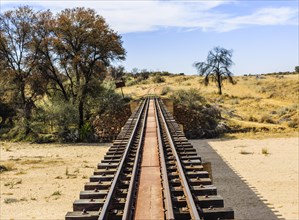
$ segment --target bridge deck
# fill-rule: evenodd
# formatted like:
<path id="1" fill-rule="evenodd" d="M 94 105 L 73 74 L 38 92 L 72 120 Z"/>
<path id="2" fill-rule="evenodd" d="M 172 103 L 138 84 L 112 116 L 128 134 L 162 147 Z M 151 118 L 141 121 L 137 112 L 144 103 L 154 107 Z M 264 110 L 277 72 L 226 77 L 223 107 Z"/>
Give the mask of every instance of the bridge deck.
<path id="1" fill-rule="evenodd" d="M 155 117 L 154 106 L 154 102 L 155 101 L 151 100 L 149 105 L 148 116 L 146 127 L 146 131 L 144 143 L 143 153 L 141 167 L 140 180 L 140 184 L 138 188 L 137 197 L 137 203 L 135 215 L 135 219 L 151 219 L 155 220 L 160 219 L 164 219 L 163 204 L 161 185 L 160 171 L 159 158 L 157 136 L 156 126 L 157 126 Z"/>

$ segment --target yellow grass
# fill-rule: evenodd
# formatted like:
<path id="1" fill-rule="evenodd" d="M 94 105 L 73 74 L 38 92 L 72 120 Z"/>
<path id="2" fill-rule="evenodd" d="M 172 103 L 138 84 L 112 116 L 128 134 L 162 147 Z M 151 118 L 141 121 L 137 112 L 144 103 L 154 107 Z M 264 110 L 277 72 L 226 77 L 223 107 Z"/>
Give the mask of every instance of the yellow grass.
<path id="1" fill-rule="evenodd" d="M 172 91 L 181 90 L 195 89 L 211 103 L 221 109 L 222 116 L 226 119 L 228 124 L 232 126 L 236 126 L 250 130 L 255 128 L 260 129 L 264 133 L 288 135 L 298 135 L 298 125 L 299 121 L 298 108 L 299 74 L 293 75 L 284 75 L 280 77 L 273 75 L 266 75 L 261 77 L 251 76 L 238 76 L 233 78 L 237 81 L 236 85 L 229 84 L 228 82 L 224 82 L 223 91 L 223 96 L 217 95 L 217 87 L 213 82 L 208 86 L 203 85 L 201 82 L 203 78 L 198 76 L 162 76 L 166 79 L 164 83 L 153 83 L 151 78 L 136 85 L 130 86 L 123 88 L 124 94 L 131 96 L 136 99 L 148 94 L 161 95 L 166 88 L 171 91 L 166 94 L 162 97 L 168 97 Z M 259 129 L 253 133 L 258 133 Z"/>

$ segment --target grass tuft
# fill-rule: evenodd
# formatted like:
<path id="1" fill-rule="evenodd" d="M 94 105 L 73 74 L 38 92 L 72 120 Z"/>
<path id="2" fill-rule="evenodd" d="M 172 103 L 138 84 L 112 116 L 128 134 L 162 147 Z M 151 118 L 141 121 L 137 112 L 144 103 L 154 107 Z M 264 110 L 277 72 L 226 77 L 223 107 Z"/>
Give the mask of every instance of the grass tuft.
<path id="1" fill-rule="evenodd" d="M 269 154 L 268 149 L 266 148 L 262 148 L 262 154 L 266 156 Z"/>
<path id="2" fill-rule="evenodd" d="M 5 200 L 4 198 L 4 203 L 7 204 L 9 204 L 19 202 L 19 200 L 15 198 L 6 198 Z"/>
<path id="3" fill-rule="evenodd" d="M 253 152 L 249 152 L 244 150 L 242 150 L 241 149 L 240 154 L 245 155 L 253 154 Z"/>
<path id="4" fill-rule="evenodd" d="M 62 196 L 61 191 L 58 190 L 58 191 L 53 192 L 51 196 L 61 196 L 61 194 Z"/>

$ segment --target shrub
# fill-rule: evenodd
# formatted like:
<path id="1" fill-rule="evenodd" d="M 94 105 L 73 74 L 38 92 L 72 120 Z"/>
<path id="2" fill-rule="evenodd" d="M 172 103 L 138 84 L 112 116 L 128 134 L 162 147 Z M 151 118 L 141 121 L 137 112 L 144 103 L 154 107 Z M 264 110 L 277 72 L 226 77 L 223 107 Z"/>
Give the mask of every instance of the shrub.
<path id="1" fill-rule="evenodd" d="M 161 83 L 165 82 L 165 78 L 160 75 L 157 75 L 153 77 L 152 80 L 154 83 Z"/>
<path id="2" fill-rule="evenodd" d="M 255 118 L 256 117 L 251 116 L 249 116 L 248 121 L 255 122 L 259 121 Z"/>
<path id="3" fill-rule="evenodd" d="M 274 124 L 275 123 L 273 119 L 269 116 L 267 115 L 265 115 L 261 117 L 260 122 L 263 123 L 267 123 Z"/>
<path id="4" fill-rule="evenodd" d="M 164 86 L 161 92 L 162 97 L 163 95 L 167 95 L 171 90 L 171 88 L 167 86 L 165 88 Z"/>
<path id="5" fill-rule="evenodd" d="M 186 108 L 192 109 L 196 108 L 201 107 L 207 103 L 204 97 L 200 96 L 197 91 L 198 90 L 192 89 L 188 90 L 178 90 L 171 95 L 170 98 L 174 100 L 174 104 L 178 105 L 182 105 L 188 107 Z"/>
<path id="6" fill-rule="evenodd" d="M 298 128 L 299 124 L 299 119 L 297 118 L 291 121 L 289 121 L 287 125 L 289 126 L 287 127 L 294 128 Z"/>
<path id="7" fill-rule="evenodd" d="M 183 124 L 184 128 L 185 135 L 189 138 L 209 138 L 216 137 L 225 132 L 229 130 L 229 127 L 223 123 L 220 123 L 221 115 L 219 110 L 214 106 L 208 104 L 204 97 L 198 94 L 198 93 L 195 89 L 191 89 L 186 91 L 184 90 L 175 91 L 170 97 L 174 100 L 174 116 L 176 120 L 179 124 Z"/>
<path id="8" fill-rule="evenodd" d="M 270 154 L 269 153 L 267 148 L 262 148 L 262 154 L 266 155 Z"/>
<path id="9" fill-rule="evenodd" d="M 80 141 L 89 142 L 94 140 L 94 131 L 92 126 L 89 122 L 85 122 L 85 123 L 81 128 L 79 132 L 80 136 Z"/>
<path id="10" fill-rule="evenodd" d="M 6 198 L 5 200 L 4 198 L 4 203 L 7 204 L 19 202 L 19 200 L 15 198 Z"/>

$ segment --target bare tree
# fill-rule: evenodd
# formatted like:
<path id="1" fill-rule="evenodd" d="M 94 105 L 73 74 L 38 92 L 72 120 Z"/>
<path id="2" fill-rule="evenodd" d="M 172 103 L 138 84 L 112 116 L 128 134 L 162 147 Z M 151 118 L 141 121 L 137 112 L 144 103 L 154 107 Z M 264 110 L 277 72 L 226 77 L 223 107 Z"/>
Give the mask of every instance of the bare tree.
<path id="1" fill-rule="evenodd" d="M 235 82 L 232 78 L 233 74 L 229 69 L 233 64 L 233 62 L 231 58 L 232 56 L 232 50 L 228 50 L 224 48 L 219 47 L 215 47 L 213 50 L 209 51 L 206 62 L 196 62 L 194 65 L 197 69 L 200 76 L 205 76 L 204 81 L 205 85 L 209 84 L 210 80 L 215 81 L 218 88 L 218 92 L 221 96 L 222 92 L 223 80 L 228 80 L 230 83 L 235 84 Z"/>

